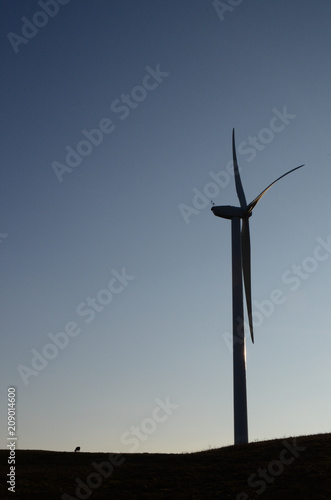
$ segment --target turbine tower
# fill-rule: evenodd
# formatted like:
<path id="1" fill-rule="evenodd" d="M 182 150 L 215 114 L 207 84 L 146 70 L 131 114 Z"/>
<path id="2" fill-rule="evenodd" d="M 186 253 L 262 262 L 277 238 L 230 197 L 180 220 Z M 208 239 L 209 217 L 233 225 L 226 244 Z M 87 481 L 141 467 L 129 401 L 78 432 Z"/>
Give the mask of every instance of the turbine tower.
<path id="1" fill-rule="evenodd" d="M 246 379 L 246 353 L 244 327 L 243 282 L 245 291 L 248 319 L 252 342 L 254 343 L 251 291 L 251 271 L 249 219 L 254 208 L 266 192 L 279 180 L 290 173 L 304 166 L 300 165 L 279 177 L 258 195 L 248 206 L 242 185 L 237 161 L 235 143 L 235 133 L 233 128 L 232 141 L 232 146 L 234 173 L 236 190 L 241 207 L 227 206 L 213 206 L 211 209 L 215 216 L 231 220 L 232 258 L 232 306 L 233 328 L 233 379 L 234 401 L 234 438 L 235 444 L 248 444 L 247 400 Z"/>

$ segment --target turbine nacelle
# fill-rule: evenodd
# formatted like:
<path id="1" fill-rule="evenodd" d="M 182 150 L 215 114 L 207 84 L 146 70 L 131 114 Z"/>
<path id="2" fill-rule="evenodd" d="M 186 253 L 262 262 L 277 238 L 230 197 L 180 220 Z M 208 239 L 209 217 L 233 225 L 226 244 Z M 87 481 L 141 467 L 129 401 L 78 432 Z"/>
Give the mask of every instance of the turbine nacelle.
<path id="1" fill-rule="evenodd" d="M 246 218 L 251 217 L 252 213 L 247 211 L 247 209 L 243 209 L 242 207 L 237 207 L 231 206 L 225 205 L 227 206 L 213 206 L 211 209 L 214 215 L 223 218 L 228 219 L 232 219 L 236 217 L 239 218 Z"/>

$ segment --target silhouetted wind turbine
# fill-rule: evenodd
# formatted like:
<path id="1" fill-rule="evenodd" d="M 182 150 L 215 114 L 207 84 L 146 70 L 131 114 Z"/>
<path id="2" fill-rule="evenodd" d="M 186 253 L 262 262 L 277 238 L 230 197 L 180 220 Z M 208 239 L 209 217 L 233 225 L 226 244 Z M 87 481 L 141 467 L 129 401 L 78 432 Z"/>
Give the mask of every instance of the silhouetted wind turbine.
<path id="1" fill-rule="evenodd" d="M 246 356 L 243 311 L 243 277 L 245 292 L 249 325 L 252 341 L 254 343 L 253 323 L 252 316 L 251 283 L 250 243 L 249 220 L 253 210 L 262 197 L 276 182 L 290 173 L 304 166 L 300 165 L 279 177 L 258 195 L 248 206 L 242 185 L 237 162 L 235 143 L 235 133 L 233 128 L 232 140 L 233 162 L 236 189 L 241 207 L 227 206 L 213 206 L 211 209 L 215 216 L 231 220 L 232 246 L 232 293 L 233 337 L 233 378 L 234 400 L 234 436 L 235 444 L 248 443 L 247 403 L 246 382 Z"/>

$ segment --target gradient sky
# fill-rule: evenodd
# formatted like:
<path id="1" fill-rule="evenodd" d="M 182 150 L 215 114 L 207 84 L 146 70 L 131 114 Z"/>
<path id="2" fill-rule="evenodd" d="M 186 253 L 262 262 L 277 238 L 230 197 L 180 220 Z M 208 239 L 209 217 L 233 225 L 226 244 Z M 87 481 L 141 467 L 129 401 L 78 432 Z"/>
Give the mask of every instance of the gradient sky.
<path id="1" fill-rule="evenodd" d="M 1 6 L 1 219 L 0 229 L 1 279 L 1 405 L 2 448 L 6 446 L 6 396 L 9 385 L 17 388 L 18 448 L 72 450 L 78 445 L 85 451 L 187 452 L 233 444 L 231 324 L 231 267 L 230 222 L 212 216 L 210 198 L 217 204 L 239 205 L 231 172 L 231 132 L 235 126 L 242 181 L 248 202 L 279 176 L 304 162 L 305 166 L 274 186 L 255 209 L 251 221 L 253 306 L 255 313 L 255 344 L 247 343 L 247 368 L 249 432 L 250 441 L 330 431 L 331 324 L 330 127 L 331 105 L 330 35 L 331 3 L 327 0 L 246 0 L 223 11 L 210 0 L 112 0 L 74 0 L 61 4 L 17 0 Z M 64 348 L 47 347 L 53 336 L 66 329 L 71 335 L 60 335 Z M 35 361 L 44 352 L 53 359 Z"/>

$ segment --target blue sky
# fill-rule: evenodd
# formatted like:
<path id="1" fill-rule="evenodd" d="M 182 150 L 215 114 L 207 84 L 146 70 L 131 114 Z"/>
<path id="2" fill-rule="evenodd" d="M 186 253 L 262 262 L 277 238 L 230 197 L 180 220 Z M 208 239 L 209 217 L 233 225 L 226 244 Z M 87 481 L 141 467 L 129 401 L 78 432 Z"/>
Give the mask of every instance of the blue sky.
<path id="1" fill-rule="evenodd" d="M 231 267 L 230 222 L 212 216 L 210 203 L 239 205 L 231 169 L 231 132 L 235 126 L 242 181 L 248 202 L 280 175 L 305 162 L 305 167 L 287 177 L 270 190 L 255 209 L 251 221 L 253 306 L 255 313 L 255 344 L 247 343 L 249 433 L 250 441 L 330 431 L 330 322 L 331 232 L 329 212 L 330 184 L 330 28 L 331 4 L 326 0 L 260 1 L 224 2 L 230 7 L 224 10 L 211 1 L 113 1 L 25 2 L 20 0 L 4 5 L 0 22 L 2 71 L 0 272 L 2 352 L 1 369 L 2 429 L 6 429 L 6 396 L 9 385 L 17 388 L 18 448 L 62 450 L 108 451 L 169 452 L 193 451 L 233 444 L 231 325 Z"/>

